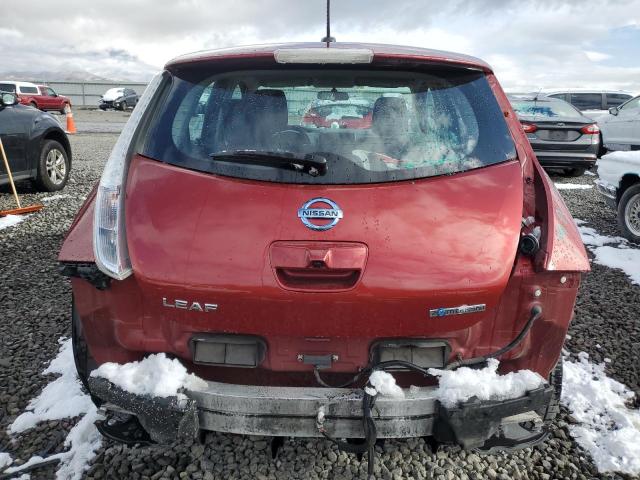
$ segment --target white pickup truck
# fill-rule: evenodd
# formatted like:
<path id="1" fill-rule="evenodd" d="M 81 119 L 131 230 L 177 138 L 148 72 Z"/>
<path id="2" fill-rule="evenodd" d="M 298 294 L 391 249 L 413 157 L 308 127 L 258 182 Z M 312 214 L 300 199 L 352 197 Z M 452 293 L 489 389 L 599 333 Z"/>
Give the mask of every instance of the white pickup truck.
<path id="1" fill-rule="evenodd" d="M 623 235 L 632 242 L 640 243 L 640 151 L 617 151 L 605 155 L 597 161 L 597 169 L 599 177 L 596 181 L 597 190 L 603 195 L 607 204 L 617 209 L 619 227 Z"/>

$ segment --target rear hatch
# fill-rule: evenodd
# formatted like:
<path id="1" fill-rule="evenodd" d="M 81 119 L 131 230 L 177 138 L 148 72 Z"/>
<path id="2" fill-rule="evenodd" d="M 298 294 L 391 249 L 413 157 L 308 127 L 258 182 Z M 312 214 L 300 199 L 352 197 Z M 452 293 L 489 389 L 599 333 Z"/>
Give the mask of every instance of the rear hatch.
<path id="1" fill-rule="evenodd" d="M 131 163 L 127 187 L 126 214 L 127 240 L 135 277 L 142 289 L 145 313 L 144 326 L 149 338 L 163 337 L 178 355 L 189 357 L 192 336 L 203 333 L 245 334 L 260 337 L 268 348 L 263 366 L 273 370 L 297 370 L 300 353 L 335 355 L 337 371 L 352 371 L 367 364 L 371 344 L 382 339 L 408 337 L 450 339 L 460 346 L 470 334 L 468 328 L 483 322 L 489 332 L 515 260 L 522 215 L 522 174 L 503 116 L 483 74 L 468 71 L 402 75 L 397 72 L 325 71 L 246 72 L 215 77 L 205 70 L 198 79 L 175 77 L 155 121 L 146 127 L 146 141 Z M 340 100 L 367 98 L 374 104 L 371 128 L 356 130 L 302 126 L 301 114 L 311 102 L 337 92 Z M 309 155 L 326 160 L 326 173 L 304 170 Z M 443 309 L 477 305 L 465 315 L 445 315 Z M 204 304 L 218 305 L 213 312 L 201 308 Z"/>

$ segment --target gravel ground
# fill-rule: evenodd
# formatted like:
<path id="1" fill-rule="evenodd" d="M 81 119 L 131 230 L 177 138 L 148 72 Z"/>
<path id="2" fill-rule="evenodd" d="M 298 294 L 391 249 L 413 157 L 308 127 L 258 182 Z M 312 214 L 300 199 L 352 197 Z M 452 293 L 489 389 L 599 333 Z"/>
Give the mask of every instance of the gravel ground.
<path id="1" fill-rule="evenodd" d="M 78 109 L 73 111 L 73 115 L 78 133 L 119 133 L 122 129 L 127 120 L 131 114 L 131 109 L 125 112 L 112 110 L 103 111 L 97 108 L 92 109 Z M 53 113 L 54 117 L 56 117 L 62 126 L 66 129 L 66 116 Z"/>
<path id="2" fill-rule="evenodd" d="M 0 399 L 0 452 L 10 452 L 18 465 L 36 454 L 43 456 L 62 451 L 65 435 L 77 419 L 48 422 L 13 439 L 6 434 L 7 427 L 48 382 L 40 373 L 58 351 L 58 337 L 69 336 L 70 292 L 68 281 L 57 273 L 56 257 L 59 247 L 76 211 L 96 180 L 117 135 L 92 133 L 73 136 L 74 162 L 70 183 L 62 193 L 69 196 L 48 202 L 44 210 L 28 218 L 20 225 L 0 231 Z M 339 452 L 329 442 L 320 440 L 286 440 L 276 460 L 271 460 L 268 438 L 218 434 L 207 434 L 204 443 L 181 443 L 173 446 L 125 447 L 106 440 L 85 477 L 94 479 L 112 478 L 153 479 L 164 478 L 222 479 L 325 478 L 337 479 L 365 478 L 366 462 L 359 462 L 354 456 Z M 569 436 L 568 426 L 573 419 L 563 411 L 552 428 L 552 436 L 541 446 L 511 454 L 482 455 L 447 447 L 434 451 L 424 440 L 388 441 L 379 450 L 380 455 L 376 467 L 379 478 L 396 480 L 405 478 L 468 479 L 552 479 L 633 478 L 623 476 L 598 474 L 590 459 Z M 572 352 L 587 351 L 596 362 L 609 356 L 608 374 L 627 385 L 640 395 L 640 382 L 638 370 L 640 287 L 631 285 L 624 273 L 593 264 L 593 272 L 584 280 L 568 344 Z M 617 235 L 614 212 L 602 204 L 594 189 L 561 191 L 573 214 L 603 234 Z M 119 112 L 97 112 L 77 111 L 75 115 L 80 132 L 91 130 L 96 123 L 123 123 L 127 116 Z M 27 183 L 20 186 L 26 205 L 53 195 L 34 192 Z M 34 471 L 31 478 L 55 478 L 55 467 L 49 466 Z M 554 181 L 591 184 L 595 176 L 584 176 L 577 179 L 554 177 Z M 6 188 L 0 190 L 0 209 L 10 207 L 11 199 Z M 104 131 L 115 127 L 108 125 L 94 129 Z"/>

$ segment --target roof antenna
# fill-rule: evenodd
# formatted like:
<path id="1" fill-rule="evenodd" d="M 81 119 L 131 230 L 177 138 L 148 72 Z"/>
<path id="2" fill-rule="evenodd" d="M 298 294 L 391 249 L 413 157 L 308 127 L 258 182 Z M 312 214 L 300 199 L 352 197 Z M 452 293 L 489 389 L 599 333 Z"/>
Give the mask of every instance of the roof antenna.
<path id="1" fill-rule="evenodd" d="M 326 35 L 321 41 L 326 43 L 326 47 L 329 48 L 331 42 L 335 42 L 337 40 L 333 37 L 331 37 L 330 32 L 330 0 L 327 0 L 327 5 L 326 26 Z"/>

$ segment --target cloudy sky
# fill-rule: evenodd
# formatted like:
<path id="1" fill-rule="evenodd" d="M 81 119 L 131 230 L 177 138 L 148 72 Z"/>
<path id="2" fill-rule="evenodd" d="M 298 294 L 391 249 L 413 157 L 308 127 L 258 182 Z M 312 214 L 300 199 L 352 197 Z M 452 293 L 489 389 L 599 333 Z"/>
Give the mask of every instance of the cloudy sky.
<path id="1" fill-rule="evenodd" d="M 440 1 L 418 0 L 332 0 L 332 34 L 340 41 L 364 41 L 402 44 L 462 52 L 481 57 L 493 66 L 502 84 L 513 90 L 528 90 L 546 87 L 584 87 L 617 88 L 640 92 L 640 0 L 460 0 Z M 0 73 L 25 72 L 56 74 L 79 72 L 119 80 L 146 80 L 170 58 L 190 51 L 244 44 L 296 41 L 316 41 L 323 37 L 325 0 L 57 0 L 48 4 L 35 0 L 21 0 L 19 10 L 7 16 L 0 29 Z"/>

